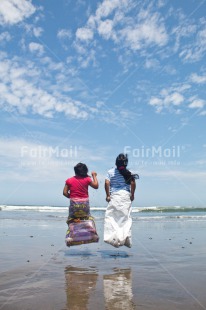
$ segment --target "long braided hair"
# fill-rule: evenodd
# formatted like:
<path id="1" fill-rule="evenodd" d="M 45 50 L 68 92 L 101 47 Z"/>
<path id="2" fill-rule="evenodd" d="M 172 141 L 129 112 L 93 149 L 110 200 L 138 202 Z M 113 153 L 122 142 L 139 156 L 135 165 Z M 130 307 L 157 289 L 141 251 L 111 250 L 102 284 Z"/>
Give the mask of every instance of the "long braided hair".
<path id="1" fill-rule="evenodd" d="M 128 163 L 128 159 L 127 154 L 124 154 L 122 153 L 118 155 L 116 159 L 116 165 L 118 170 L 123 177 L 124 177 L 126 185 L 127 184 L 131 184 L 131 181 L 135 181 L 134 180 L 139 178 L 139 175 L 137 174 L 133 174 L 126 168 Z"/>

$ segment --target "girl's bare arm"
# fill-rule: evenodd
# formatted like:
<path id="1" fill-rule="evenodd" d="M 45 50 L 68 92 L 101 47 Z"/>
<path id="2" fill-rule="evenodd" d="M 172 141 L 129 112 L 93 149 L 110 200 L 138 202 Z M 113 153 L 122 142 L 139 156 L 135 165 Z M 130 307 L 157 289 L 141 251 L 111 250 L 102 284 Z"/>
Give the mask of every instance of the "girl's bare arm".
<path id="1" fill-rule="evenodd" d="M 135 180 L 132 180 L 130 186 L 131 184 L 130 191 L 130 198 L 132 202 L 134 199 L 134 195 L 136 187 L 136 183 Z"/>
<path id="2" fill-rule="evenodd" d="M 93 180 L 89 185 L 93 188 L 96 189 L 98 189 L 99 186 L 97 178 L 97 173 L 95 172 L 91 172 L 91 173 Z"/>
<path id="3" fill-rule="evenodd" d="M 70 198 L 69 190 L 69 186 L 67 185 L 65 185 L 63 191 L 63 195 L 68 198 Z"/>
<path id="4" fill-rule="evenodd" d="M 110 181 L 109 180 L 105 180 L 105 188 L 106 196 L 106 200 L 108 203 L 111 199 L 110 198 Z"/>

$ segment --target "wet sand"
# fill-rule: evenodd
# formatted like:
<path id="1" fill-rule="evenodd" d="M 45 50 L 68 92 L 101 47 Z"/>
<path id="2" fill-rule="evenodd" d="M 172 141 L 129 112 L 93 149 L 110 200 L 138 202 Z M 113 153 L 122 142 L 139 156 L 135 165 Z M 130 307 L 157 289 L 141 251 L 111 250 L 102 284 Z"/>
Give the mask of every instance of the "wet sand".
<path id="1" fill-rule="evenodd" d="M 206 257 L 205 234 L 206 222 L 191 222 L 187 221 L 171 222 L 145 222 L 137 221 L 133 223 L 133 245 L 131 249 L 124 247 L 117 249 L 103 242 L 103 221 L 97 221 L 97 228 L 100 239 L 100 243 L 70 247 L 66 247 L 64 240 L 66 229 L 65 221 L 27 221 L 3 220 L 1 224 L 0 238 L 1 242 L 0 281 L 0 309 L 6 310 L 61 309 L 89 309 L 94 310 L 109 309 L 151 309 L 166 310 L 182 309 L 193 310 L 206 309 L 206 296 L 205 292 L 206 282 Z"/>

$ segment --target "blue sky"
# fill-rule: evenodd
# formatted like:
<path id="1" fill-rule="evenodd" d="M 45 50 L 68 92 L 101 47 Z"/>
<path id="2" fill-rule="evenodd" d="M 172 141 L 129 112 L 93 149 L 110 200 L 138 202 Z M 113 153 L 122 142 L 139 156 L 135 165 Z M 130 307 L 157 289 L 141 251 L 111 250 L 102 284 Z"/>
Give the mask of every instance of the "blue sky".
<path id="1" fill-rule="evenodd" d="M 114 166 L 116 156 L 122 152 L 127 152 L 129 159 L 129 168 L 140 175 L 137 185 L 134 206 L 175 205 L 206 206 L 206 142 L 205 138 L 206 118 L 206 1 L 181 0 L 167 1 L 107 0 L 101 1 L 67 0 L 57 1 L 1 0 L 0 5 L 0 63 L 0 96 L 1 118 L 0 151 L 1 170 L 0 179 L 0 204 L 18 204 L 67 205 L 68 201 L 62 195 L 64 181 L 73 174 L 73 166 L 80 161 L 86 163 L 90 171 L 97 171 L 100 184 L 100 189 L 90 191 L 91 206 L 106 206 L 104 187 L 104 181 L 107 170 Z"/>

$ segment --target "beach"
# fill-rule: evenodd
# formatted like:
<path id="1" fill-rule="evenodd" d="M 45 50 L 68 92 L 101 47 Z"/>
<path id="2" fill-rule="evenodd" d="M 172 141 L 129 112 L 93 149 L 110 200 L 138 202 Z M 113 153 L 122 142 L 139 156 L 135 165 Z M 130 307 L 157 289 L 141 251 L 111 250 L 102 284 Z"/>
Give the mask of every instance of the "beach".
<path id="1" fill-rule="evenodd" d="M 206 223 L 205 214 L 200 219 L 195 217 L 188 219 L 177 216 L 175 220 L 171 218 L 150 220 L 133 214 L 132 239 L 133 244 L 131 249 L 125 247 L 115 248 L 103 242 L 103 216 L 96 216 L 96 225 L 100 239 L 98 243 L 78 246 L 66 247 L 64 239 L 67 229 L 65 212 L 61 212 L 61 216 L 57 216 L 53 213 L 39 212 L 27 214 L 26 211 L 5 213 L 3 209 L 0 213 L 1 228 L 0 235 L 1 244 L 0 281 L 0 309 L 4 310 L 45 309 L 100 309 L 141 309 L 145 310 L 154 309 L 162 310 L 182 309 L 193 310 L 206 309 L 206 296 L 205 292 L 206 278 L 206 256 L 205 235 Z"/>

